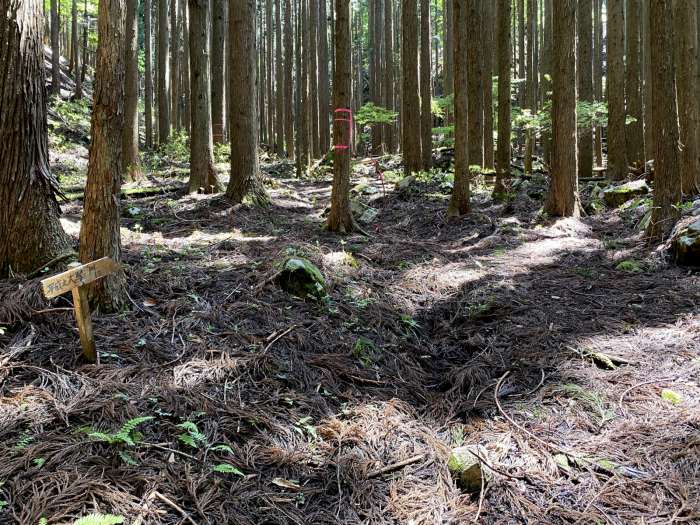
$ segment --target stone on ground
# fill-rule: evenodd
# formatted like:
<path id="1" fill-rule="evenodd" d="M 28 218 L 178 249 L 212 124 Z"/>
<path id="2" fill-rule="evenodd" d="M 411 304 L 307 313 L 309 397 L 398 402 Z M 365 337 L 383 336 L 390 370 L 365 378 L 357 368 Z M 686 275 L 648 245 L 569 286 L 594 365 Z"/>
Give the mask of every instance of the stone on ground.
<path id="1" fill-rule="evenodd" d="M 679 228 L 673 236 L 671 242 L 671 248 L 676 262 L 683 265 L 700 266 L 700 218 L 686 226 Z"/>
<path id="2" fill-rule="evenodd" d="M 650 189 L 645 180 L 636 180 L 617 186 L 611 187 L 603 191 L 603 198 L 607 206 L 612 208 L 616 208 L 628 201 L 634 198 L 650 193 Z"/>
<path id="3" fill-rule="evenodd" d="M 284 262 L 277 278 L 278 282 L 283 289 L 293 295 L 305 299 L 309 297 L 316 300 L 321 299 L 327 295 L 326 290 L 326 282 L 320 270 L 306 258 L 294 256 L 287 258 Z"/>

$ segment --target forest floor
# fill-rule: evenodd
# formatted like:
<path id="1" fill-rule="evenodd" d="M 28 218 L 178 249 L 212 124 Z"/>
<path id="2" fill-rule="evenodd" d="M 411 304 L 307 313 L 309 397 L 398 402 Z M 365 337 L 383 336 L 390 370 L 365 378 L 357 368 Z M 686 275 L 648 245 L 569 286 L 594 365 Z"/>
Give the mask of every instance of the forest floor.
<path id="1" fill-rule="evenodd" d="M 230 205 L 220 196 L 188 196 L 183 189 L 123 200 L 122 243 L 130 303 L 127 312 L 93 315 L 100 365 L 83 363 L 69 299 L 42 300 L 37 279 L 0 282 L 0 483 L 0 523 L 63 523 L 93 512 L 120 514 L 129 524 L 516 523 L 594 523 L 627 524 L 700 523 L 700 274 L 665 263 L 662 253 L 650 250 L 628 219 L 615 210 L 580 219 L 551 220 L 539 213 L 543 187 L 532 180 L 506 202 L 494 202 L 483 185 L 474 194 L 474 213 L 454 223 L 445 218 L 449 187 L 439 174 L 420 178 L 407 192 L 381 185 L 369 168 L 353 177 L 361 198 L 380 212 L 362 234 L 340 237 L 323 230 L 331 179 L 295 179 L 289 163 L 265 163 L 271 206 Z M 304 301 L 281 290 L 273 278 L 288 255 L 303 255 L 320 267 L 330 287 L 327 301 Z M 452 447 L 481 443 L 490 474 L 480 495 L 461 492 L 446 466 Z M 77 243 L 81 202 L 65 203 L 63 225 Z M 182 168 L 152 176 L 150 185 L 182 181 Z M 132 431 L 115 436 L 126 421 L 149 416 Z"/>

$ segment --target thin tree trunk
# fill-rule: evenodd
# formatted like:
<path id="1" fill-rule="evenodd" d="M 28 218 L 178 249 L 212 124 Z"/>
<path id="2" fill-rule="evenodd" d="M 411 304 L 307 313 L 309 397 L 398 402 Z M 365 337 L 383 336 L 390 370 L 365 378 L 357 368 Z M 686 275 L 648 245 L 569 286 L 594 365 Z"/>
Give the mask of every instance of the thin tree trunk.
<path id="1" fill-rule="evenodd" d="M 431 54 L 431 33 L 430 10 L 430 0 L 420 0 L 421 18 L 420 73 L 421 115 L 420 127 L 421 129 L 421 141 L 422 163 L 423 169 L 427 171 L 432 168 L 432 117 Z"/>
<path id="2" fill-rule="evenodd" d="M 284 105 L 285 101 L 284 92 L 284 77 L 282 57 L 282 36 L 281 13 L 281 6 L 282 0 L 274 0 L 275 6 L 275 104 L 275 152 L 281 157 L 284 153 Z"/>
<path id="3" fill-rule="evenodd" d="M 552 118 L 553 147 L 552 156 L 552 176 L 545 208 L 548 213 L 557 216 L 579 216 L 577 158 L 576 74 L 576 0 L 553 0 L 553 44 L 554 48 Z"/>
<path id="4" fill-rule="evenodd" d="M 191 133 L 191 119 L 190 60 L 189 25 L 189 9 L 187 1 L 184 0 L 180 2 L 180 12 L 182 43 L 180 57 L 180 88 L 179 109 L 181 122 L 184 126 L 187 133 Z"/>
<path id="5" fill-rule="evenodd" d="M 275 137 L 274 126 L 274 117 L 275 113 L 274 100 L 274 88 L 272 74 L 274 53 L 273 46 L 272 5 L 273 0 L 265 0 L 265 7 L 266 45 L 265 52 L 266 62 L 265 66 L 266 84 L 267 114 L 267 119 L 266 123 L 268 142 L 269 146 L 274 146 Z"/>
<path id="6" fill-rule="evenodd" d="M 188 187 L 189 193 L 216 193 L 222 190 L 214 168 L 213 157 L 213 141 L 211 104 L 210 99 L 211 89 L 209 55 L 210 41 L 208 30 L 208 13 L 210 0 L 188 0 L 190 20 L 189 31 L 189 41 L 191 61 L 190 81 L 193 106 L 191 111 L 190 172 Z"/>
<path id="7" fill-rule="evenodd" d="M 5 2 L 0 20 L 0 71 L 6 72 L 0 78 L 0 176 L 0 277 L 6 277 L 10 272 L 29 273 L 40 268 L 44 264 L 69 250 L 69 241 L 59 222 L 60 209 L 56 199 L 59 184 L 50 171 L 49 162 L 42 24 L 43 18 L 41 4 L 38 0 L 11 0 Z"/>
<path id="8" fill-rule="evenodd" d="M 494 33 L 495 29 L 494 18 L 494 11 L 495 7 L 494 0 L 487 0 L 483 2 L 482 25 L 483 44 L 486 50 L 482 55 L 483 59 L 484 69 L 483 77 L 484 81 L 483 91 L 484 109 L 483 143 L 484 143 L 484 167 L 488 170 L 494 170 L 495 166 L 493 133 L 494 129 L 493 106 L 493 51 L 495 46 Z"/>
<path id="9" fill-rule="evenodd" d="M 228 0 L 213 0 L 212 8 L 212 35 L 211 58 L 211 93 L 213 140 L 214 144 L 222 144 L 226 141 L 224 131 L 225 127 L 225 65 L 224 61 L 225 51 L 225 35 L 227 27 L 228 9 Z M 194 54 L 190 51 L 191 62 L 194 63 Z M 190 49 L 192 51 L 192 37 L 190 36 Z"/>
<path id="10" fill-rule="evenodd" d="M 294 132 L 294 104 L 293 79 L 294 64 L 293 27 L 291 18 L 292 8 L 290 0 L 285 0 L 284 19 L 285 67 L 284 68 L 284 98 L 286 102 L 284 113 L 285 143 L 287 156 L 291 159 L 295 159 Z"/>
<path id="11" fill-rule="evenodd" d="M 144 91 L 145 135 L 145 144 L 148 149 L 153 148 L 153 71 L 152 24 L 152 17 L 151 0 L 144 0 L 144 44 L 145 66 Z"/>
<path id="12" fill-rule="evenodd" d="M 544 6 L 544 37 L 545 41 L 542 65 L 542 74 L 543 80 L 541 85 L 541 89 L 543 94 L 542 99 L 543 101 L 548 98 L 552 88 L 551 75 L 552 77 L 553 49 L 553 21 L 552 17 L 553 5 L 553 0 L 543 0 Z M 551 147 L 552 139 L 550 130 L 545 130 L 542 134 L 543 155 L 546 163 L 551 165 Z"/>
<path id="13" fill-rule="evenodd" d="M 467 103 L 468 111 L 468 160 L 470 166 L 483 167 L 483 74 L 482 65 L 483 41 L 478 31 L 468 29 L 466 33 L 467 53 L 467 79 L 468 99 Z M 475 27 L 481 27 L 482 0 L 467 0 L 467 22 Z M 465 85 L 455 81 L 456 92 L 460 87 Z"/>
<path id="14" fill-rule="evenodd" d="M 334 146 L 333 169 L 334 174 L 331 198 L 331 208 L 328 219 L 328 229 L 335 232 L 348 233 L 354 230 L 355 226 L 350 207 L 349 196 L 351 141 L 351 129 L 350 114 L 352 75 L 350 20 L 350 0 L 335 0 L 335 8 L 336 16 L 334 32 L 335 57 L 333 85 L 333 100 L 334 114 L 333 137 Z"/>
<path id="15" fill-rule="evenodd" d="M 578 35 L 577 60 L 577 85 L 579 102 L 593 103 L 593 88 L 592 71 L 593 67 L 592 52 L 592 0 L 579 0 L 577 7 L 577 31 Z M 593 166 L 593 153 L 592 130 L 590 126 L 578 129 L 578 172 L 581 177 L 591 177 Z"/>
<path id="16" fill-rule="evenodd" d="M 124 117 L 123 140 L 123 159 L 125 171 L 131 179 L 137 179 L 140 175 L 139 144 L 138 109 L 138 22 L 137 18 L 138 0 L 126 0 L 125 53 Z"/>
<path id="17" fill-rule="evenodd" d="M 526 57 L 527 63 L 526 70 L 525 97 L 525 108 L 530 110 L 533 115 L 536 113 L 536 105 L 535 98 L 536 88 L 535 41 L 536 13 L 536 4 L 535 0 L 528 0 L 527 5 L 527 32 Z M 528 129 L 526 133 L 526 140 L 524 161 L 525 173 L 532 174 L 533 159 L 535 147 L 535 136 L 533 130 Z"/>
<path id="18" fill-rule="evenodd" d="M 661 241 L 671 232 L 679 214 L 677 205 L 681 198 L 681 188 L 680 165 L 678 149 L 679 135 L 675 93 L 673 39 L 674 30 L 672 0 L 652 0 L 650 4 L 649 23 L 651 42 L 651 71 L 652 110 L 651 119 L 654 148 L 654 189 L 652 215 L 646 232 L 651 242 Z"/>
<path id="19" fill-rule="evenodd" d="M 518 93 L 519 106 L 522 108 L 525 106 L 526 92 L 524 81 L 526 77 L 526 65 L 525 28 L 525 0 L 517 0 L 518 50 L 518 77 L 521 81 Z"/>
<path id="20" fill-rule="evenodd" d="M 644 161 L 644 148 L 642 98 L 642 83 L 640 57 L 641 52 L 640 39 L 640 22 L 641 0 L 627 0 L 626 19 L 626 38 L 627 42 L 626 61 L 626 86 L 627 114 L 635 120 L 626 126 L 627 155 L 628 162 L 641 165 Z M 692 49 L 696 47 L 693 42 Z"/>
<path id="21" fill-rule="evenodd" d="M 58 9 L 58 0 L 50 0 L 51 22 L 51 36 L 52 64 L 52 95 L 60 95 L 61 80 L 60 69 L 60 46 L 59 42 L 60 34 L 60 21 Z"/>
<path id="22" fill-rule="evenodd" d="M 157 0 L 158 4 L 158 28 L 157 37 L 158 51 L 157 55 L 158 65 L 158 126 L 159 144 L 163 145 L 168 142 L 170 135 L 171 122 L 170 115 L 170 88 L 169 63 L 170 41 L 169 37 L 168 0 Z"/>
<path id="23" fill-rule="evenodd" d="M 675 19 L 674 30 L 676 37 L 676 73 L 681 151 L 680 155 L 681 185 L 683 193 L 690 195 L 696 195 L 700 189 L 700 160 L 698 146 L 698 120 L 697 61 L 697 0 L 675 0 Z"/>
<path id="24" fill-rule="evenodd" d="M 269 201 L 261 180 L 257 148 L 258 142 L 256 83 L 256 57 L 255 0 L 229 0 L 229 23 L 231 51 L 228 65 L 231 76 L 232 93 L 230 123 L 231 157 L 231 178 L 225 195 L 234 203 L 240 203 L 248 194 L 256 204 L 263 204 Z"/>
<path id="25" fill-rule="evenodd" d="M 301 0 L 301 15 L 300 19 L 302 44 L 300 52 L 302 57 L 300 75 L 300 101 L 299 134 L 298 139 L 300 149 L 299 153 L 298 176 L 300 176 L 307 171 L 310 163 L 310 112 L 309 89 L 309 64 L 310 60 L 309 45 L 309 33 L 308 4 L 309 0 Z"/>
<path id="26" fill-rule="evenodd" d="M 394 53 L 393 40 L 394 36 L 393 25 L 393 0 L 384 0 L 384 33 L 385 37 L 384 56 L 384 78 L 382 84 L 383 92 L 383 105 L 386 109 L 393 110 L 395 105 L 394 96 L 395 85 L 394 84 Z M 387 153 L 392 154 L 396 151 L 395 128 L 395 124 L 386 124 L 384 128 L 383 135 L 387 149 Z M 447 4 L 451 3 L 451 0 L 447 0 Z"/>
<path id="27" fill-rule="evenodd" d="M 445 14 L 444 41 L 443 67 L 445 72 L 444 84 L 444 95 L 448 96 L 454 93 L 454 4 L 454 0 L 443 0 Z M 448 114 L 447 122 L 451 122 L 451 116 Z"/>
<path id="28" fill-rule="evenodd" d="M 650 0 L 643 0 L 642 15 L 642 31 L 643 65 L 644 87 L 643 93 L 644 109 L 644 147 L 645 161 L 649 161 L 653 159 L 654 153 L 653 135 L 651 122 L 652 106 L 651 79 L 652 75 L 651 66 L 651 40 L 649 20 L 650 4 Z"/>
<path id="29" fill-rule="evenodd" d="M 171 118 L 173 127 L 178 130 L 182 129 L 181 113 L 179 109 L 179 65 L 181 38 L 181 22 L 178 16 L 178 3 L 185 0 L 170 0 L 170 22 L 171 34 L 170 57 L 170 88 L 171 92 L 170 109 Z"/>
<path id="30" fill-rule="evenodd" d="M 422 164 L 420 122 L 420 112 L 418 70 L 418 24 L 416 0 L 402 0 L 402 21 L 401 28 L 402 42 L 401 49 L 402 73 L 402 109 L 401 113 L 402 135 L 402 143 L 405 171 L 407 175 L 419 171 Z"/>
<path id="31" fill-rule="evenodd" d="M 608 126 L 607 135 L 608 157 L 608 175 L 611 180 L 624 180 L 628 173 L 628 168 L 626 138 L 626 120 L 624 78 L 625 74 L 624 59 L 624 0 L 608 0 L 608 49 L 607 74 Z"/>
<path id="32" fill-rule="evenodd" d="M 497 172 L 494 192 L 496 196 L 505 192 L 504 179 L 510 178 L 511 144 L 511 79 L 510 75 L 511 61 L 511 31 L 510 24 L 512 4 L 512 0 L 498 0 L 497 15 L 498 57 L 498 123 Z"/>
<path id="33" fill-rule="evenodd" d="M 80 240 L 80 259 L 83 264 L 108 256 L 119 263 L 121 256 L 120 221 L 120 191 L 123 168 L 122 145 L 123 112 L 124 98 L 125 0 L 101 0 L 98 9 L 98 34 L 97 63 L 95 75 L 94 103 L 91 127 L 91 140 Z M 126 297 L 124 273 L 120 271 L 94 282 L 88 286 L 88 295 L 91 304 L 97 306 L 103 311 L 118 311 L 124 306 Z"/>
<path id="34" fill-rule="evenodd" d="M 330 109 L 330 93 L 329 60 L 327 8 L 326 0 L 319 0 L 319 85 L 319 129 L 321 154 L 324 155 L 328 150 L 330 146 L 330 121 L 329 117 Z"/>
<path id="35" fill-rule="evenodd" d="M 73 68 L 72 70 L 75 81 L 75 86 L 74 99 L 78 100 L 82 98 L 82 87 L 81 74 L 78 26 L 78 21 L 77 0 L 72 0 L 72 21 L 71 34 L 72 44 L 71 44 Z"/>
<path id="36" fill-rule="evenodd" d="M 603 102 L 603 85 L 602 81 L 603 75 L 603 70 L 602 66 L 603 62 L 602 41 L 603 43 L 602 30 L 602 4 L 603 0 L 595 0 L 594 35 L 594 58 L 593 62 L 594 70 L 594 95 L 597 102 Z M 596 124 L 594 146 L 597 166 L 602 168 L 603 164 L 602 129 L 601 124 Z"/>
<path id="37" fill-rule="evenodd" d="M 308 71 L 309 75 L 309 111 L 311 126 L 310 126 L 312 158 L 320 158 L 319 116 L 318 105 L 318 60 L 317 49 L 318 37 L 317 33 L 318 27 L 318 0 L 308 0 L 309 16 L 308 32 L 309 52 L 309 67 Z"/>

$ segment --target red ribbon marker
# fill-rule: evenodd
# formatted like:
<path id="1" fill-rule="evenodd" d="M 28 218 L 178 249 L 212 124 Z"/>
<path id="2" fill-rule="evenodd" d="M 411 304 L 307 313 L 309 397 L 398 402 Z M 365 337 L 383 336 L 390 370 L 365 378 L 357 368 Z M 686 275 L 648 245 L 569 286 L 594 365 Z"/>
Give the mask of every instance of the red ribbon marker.
<path id="1" fill-rule="evenodd" d="M 353 126 L 353 114 L 351 109 L 347 108 L 339 108 L 334 111 L 336 115 L 334 121 L 341 122 L 348 122 L 348 132 L 349 140 L 350 144 L 340 144 L 334 145 L 334 150 L 350 150 L 352 142 Z M 338 114 L 342 114 L 348 118 L 338 118 Z"/>

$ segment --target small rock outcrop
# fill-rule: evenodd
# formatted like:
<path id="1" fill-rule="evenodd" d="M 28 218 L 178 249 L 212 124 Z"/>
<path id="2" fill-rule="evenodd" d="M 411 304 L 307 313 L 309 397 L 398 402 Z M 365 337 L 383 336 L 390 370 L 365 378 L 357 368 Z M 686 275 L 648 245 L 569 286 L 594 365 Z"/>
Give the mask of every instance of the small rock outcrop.
<path id="1" fill-rule="evenodd" d="M 448 468 L 456 480 L 458 486 L 464 491 L 471 494 L 478 493 L 486 483 L 490 481 L 492 474 L 489 468 L 478 458 L 486 458 L 488 453 L 486 449 L 480 445 L 468 445 L 454 448 L 451 453 L 448 462 Z"/>
<path id="2" fill-rule="evenodd" d="M 671 249 L 675 260 L 678 264 L 692 266 L 700 266 L 700 217 L 686 226 L 682 226 L 677 229 L 671 240 Z"/>
<path id="3" fill-rule="evenodd" d="M 615 186 L 605 189 L 602 194 L 605 203 L 608 207 L 615 208 L 634 198 L 649 194 L 650 193 L 650 189 L 645 180 L 637 180 L 623 184 L 619 186 Z"/>
<path id="4" fill-rule="evenodd" d="M 309 298 L 317 300 L 323 299 L 327 295 L 326 282 L 320 270 L 306 258 L 296 256 L 287 258 L 282 264 L 282 267 L 277 277 L 277 281 L 282 288 L 287 292 L 293 295 L 304 299 Z"/>

